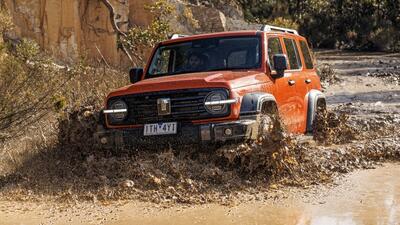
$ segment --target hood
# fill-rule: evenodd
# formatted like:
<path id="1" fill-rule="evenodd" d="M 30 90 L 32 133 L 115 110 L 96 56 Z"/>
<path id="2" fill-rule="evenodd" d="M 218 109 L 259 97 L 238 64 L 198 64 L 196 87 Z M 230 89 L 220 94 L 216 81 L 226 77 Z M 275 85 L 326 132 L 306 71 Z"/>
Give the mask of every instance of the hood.
<path id="1" fill-rule="evenodd" d="M 177 75 L 173 75 L 161 77 L 146 79 L 119 89 L 111 93 L 109 97 L 114 96 L 138 93 L 172 90 L 195 88 L 205 88 L 220 87 L 229 89 L 233 89 L 255 84 L 260 83 L 261 80 L 265 80 L 265 74 L 259 71 L 252 70 L 252 71 L 244 70 L 239 71 L 216 71 L 192 73 Z"/>

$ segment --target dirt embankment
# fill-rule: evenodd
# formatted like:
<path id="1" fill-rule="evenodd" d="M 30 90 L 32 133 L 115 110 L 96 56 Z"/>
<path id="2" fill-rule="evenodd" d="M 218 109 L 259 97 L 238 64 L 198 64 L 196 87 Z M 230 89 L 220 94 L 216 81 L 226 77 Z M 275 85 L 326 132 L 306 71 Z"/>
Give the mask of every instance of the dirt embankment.
<path id="1" fill-rule="evenodd" d="M 96 115 L 91 108 L 85 108 L 69 113 L 60 123 L 59 145 L 48 145 L 38 153 L 25 158 L 16 168 L 0 177 L 0 198 L 14 200 L 39 200 L 48 199 L 67 202 L 86 201 L 102 201 L 128 199 L 135 199 L 165 204 L 184 203 L 205 203 L 214 202 L 228 204 L 241 199 L 242 194 L 256 194 L 284 185 L 305 187 L 313 184 L 329 182 L 339 174 L 346 173 L 358 168 L 372 168 L 376 163 L 400 159 L 400 136 L 398 129 L 400 122 L 399 105 L 400 101 L 398 85 L 375 77 L 365 77 L 364 70 L 363 74 L 355 76 L 351 73 L 345 73 L 336 67 L 336 73 L 339 81 L 326 89 L 329 106 L 328 113 L 322 119 L 314 139 L 308 136 L 294 136 L 279 131 L 273 138 L 265 138 L 259 142 L 225 146 L 217 149 L 194 149 L 190 146 L 179 149 L 160 149 L 151 151 L 144 149 L 111 151 L 95 148 L 91 134 L 95 128 Z M 324 60 L 335 67 L 337 59 L 326 55 Z M 355 62 L 348 66 L 354 71 Z"/>

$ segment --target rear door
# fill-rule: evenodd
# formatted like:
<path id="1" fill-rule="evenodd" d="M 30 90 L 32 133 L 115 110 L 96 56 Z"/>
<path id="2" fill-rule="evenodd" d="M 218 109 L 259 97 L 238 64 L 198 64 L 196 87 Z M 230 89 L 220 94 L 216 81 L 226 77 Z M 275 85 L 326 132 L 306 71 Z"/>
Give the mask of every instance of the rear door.
<path id="1" fill-rule="evenodd" d="M 319 78 L 316 72 L 314 61 L 312 54 L 305 39 L 299 39 L 298 43 L 300 47 L 303 64 L 304 69 L 303 70 L 305 76 L 304 83 L 306 84 L 307 92 L 313 89 L 315 89 L 319 90 L 320 88 L 320 83 Z"/>
<path id="2" fill-rule="evenodd" d="M 303 88 L 305 89 L 305 93 L 301 93 L 305 95 L 305 99 L 304 104 L 305 109 L 303 114 L 303 118 L 305 118 L 305 129 L 307 128 L 308 106 L 308 99 L 306 99 L 306 96 L 308 92 L 314 89 L 319 90 L 320 90 L 321 87 L 319 78 L 316 72 L 314 61 L 310 50 L 308 47 L 307 41 L 303 38 L 299 38 L 298 43 L 299 46 L 301 51 L 301 56 L 303 64 L 303 75 L 301 78 L 300 82 L 301 82 L 307 87 Z"/>

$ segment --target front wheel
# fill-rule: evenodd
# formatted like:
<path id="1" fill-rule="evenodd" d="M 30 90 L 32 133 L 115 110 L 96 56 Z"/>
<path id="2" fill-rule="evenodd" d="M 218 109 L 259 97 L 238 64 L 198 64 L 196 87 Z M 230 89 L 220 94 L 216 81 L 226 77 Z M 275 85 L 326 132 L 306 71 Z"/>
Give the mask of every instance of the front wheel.
<path id="1" fill-rule="evenodd" d="M 275 141 L 281 140 L 283 137 L 283 129 L 277 108 L 274 104 L 265 104 L 261 112 L 258 119 L 259 121 L 258 133 L 257 140 L 261 142 L 267 138 L 272 140 Z"/>

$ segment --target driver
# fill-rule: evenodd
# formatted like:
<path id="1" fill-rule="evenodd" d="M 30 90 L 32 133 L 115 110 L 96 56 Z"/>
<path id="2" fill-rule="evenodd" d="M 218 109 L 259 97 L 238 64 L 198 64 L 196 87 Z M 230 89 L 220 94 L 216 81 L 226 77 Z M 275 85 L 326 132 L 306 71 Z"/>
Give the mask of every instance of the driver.
<path id="1" fill-rule="evenodd" d="M 192 53 L 188 58 L 186 68 L 186 70 L 191 71 L 200 71 L 205 69 L 206 62 L 206 58 L 204 55 L 197 53 Z"/>

